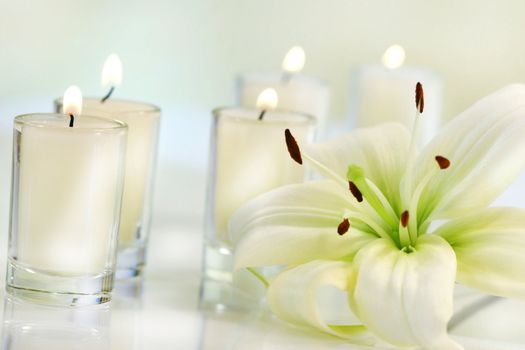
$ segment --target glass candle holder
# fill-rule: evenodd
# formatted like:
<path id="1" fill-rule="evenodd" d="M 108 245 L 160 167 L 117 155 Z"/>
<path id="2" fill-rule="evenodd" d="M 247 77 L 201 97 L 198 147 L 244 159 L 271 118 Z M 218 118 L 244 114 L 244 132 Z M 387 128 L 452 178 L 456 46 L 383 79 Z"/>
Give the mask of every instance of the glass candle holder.
<path id="1" fill-rule="evenodd" d="M 110 300 L 116 260 L 117 234 L 122 197 L 127 126 L 122 122 L 87 116 L 76 116 L 74 126 L 69 128 L 70 116 L 56 114 L 31 114 L 16 117 L 14 123 L 11 211 L 7 273 L 7 290 L 10 295 L 53 304 L 74 305 L 103 303 Z"/>
<path id="2" fill-rule="evenodd" d="M 238 283 L 234 283 L 232 251 L 232 247 L 228 234 L 228 221 L 231 216 L 242 204 L 258 195 L 283 185 L 302 182 L 304 178 L 304 168 L 290 159 L 285 142 L 284 130 L 289 128 L 300 144 L 311 141 L 316 118 L 301 113 L 280 111 L 267 111 L 262 120 L 258 120 L 260 111 L 238 107 L 217 109 L 213 111 L 213 120 L 209 168 L 208 191 L 205 238 L 204 243 L 203 279 L 201 287 L 201 304 L 214 306 L 228 304 L 241 304 L 243 299 L 251 303 L 257 294 L 257 287 L 250 283 L 252 276 L 247 273 L 239 273 L 236 277 Z"/>
<path id="3" fill-rule="evenodd" d="M 247 73 L 240 76 L 238 80 L 238 105 L 249 108 L 255 108 L 257 99 L 260 93 L 267 88 L 272 88 L 276 90 L 279 99 L 278 103 L 279 109 L 299 112 L 314 116 L 318 120 L 317 127 L 317 136 L 323 136 L 326 131 L 330 109 L 330 87 L 325 81 L 307 76 L 302 74 L 287 74 L 282 73 Z"/>
<path id="4" fill-rule="evenodd" d="M 102 103 L 100 99 L 87 98 L 83 100 L 83 113 L 100 117 L 120 120 L 128 125 L 128 136 L 126 157 L 125 181 L 120 226 L 116 278 L 128 278 L 137 276 L 141 274 L 146 261 L 146 252 L 151 220 L 154 177 L 160 122 L 160 108 L 150 104 L 113 99 L 109 99 Z M 56 112 L 62 112 L 62 99 L 56 99 L 55 104 Z"/>
<path id="5" fill-rule="evenodd" d="M 66 308 L 22 302 L 6 299 L 3 309 L 2 350 L 26 350 L 31 349 L 54 350 L 68 350 L 72 349 L 79 350 L 110 350 L 113 340 L 110 333 L 111 319 L 111 308 L 105 306 L 76 308 Z"/>

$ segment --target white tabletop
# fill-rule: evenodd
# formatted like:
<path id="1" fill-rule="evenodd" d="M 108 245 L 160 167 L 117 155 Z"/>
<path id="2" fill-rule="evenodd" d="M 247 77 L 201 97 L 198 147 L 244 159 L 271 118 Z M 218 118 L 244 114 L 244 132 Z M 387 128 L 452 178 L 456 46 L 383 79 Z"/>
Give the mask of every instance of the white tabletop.
<path id="1" fill-rule="evenodd" d="M 346 343 L 336 338 L 294 328 L 279 321 L 263 310 L 242 313 L 230 311 L 216 312 L 199 309 L 198 302 L 200 277 L 201 235 L 199 223 L 180 226 L 171 221 L 156 225 L 151 236 L 149 264 L 143 282 L 119 283 L 112 302 L 107 306 L 76 309 L 51 308 L 23 302 L 5 301 L 2 309 L 3 319 L 3 350 L 63 349 L 106 349 L 125 350 L 152 349 L 189 349 L 202 350 L 225 349 L 299 349 L 304 350 L 327 349 L 364 349 Z M 463 322 L 455 330 L 453 334 L 467 336 L 482 335 L 484 339 L 457 338 L 470 349 L 525 349 L 525 333 L 525 303 L 521 302 L 500 300 L 492 303 L 472 318 Z M 457 300 L 461 306 L 485 300 L 481 296 L 460 289 Z"/>

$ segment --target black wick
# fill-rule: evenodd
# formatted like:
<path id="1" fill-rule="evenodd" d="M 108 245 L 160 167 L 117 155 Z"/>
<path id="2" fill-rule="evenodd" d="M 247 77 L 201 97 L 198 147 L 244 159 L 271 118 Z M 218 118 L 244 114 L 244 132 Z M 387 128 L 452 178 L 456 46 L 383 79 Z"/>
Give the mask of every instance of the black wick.
<path id="1" fill-rule="evenodd" d="M 114 91 L 115 88 L 116 87 L 112 86 L 106 95 L 101 99 L 101 103 L 103 103 L 108 99 L 109 99 L 112 94 Z"/>
<path id="2" fill-rule="evenodd" d="M 75 118 L 73 114 L 71 112 L 69 115 L 70 119 L 69 126 L 71 129 L 74 125 L 74 122 Z"/>
<path id="3" fill-rule="evenodd" d="M 266 112 L 266 111 L 267 110 L 263 109 L 260 114 L 258 118 L 258 120 L 262 120 Z"/>

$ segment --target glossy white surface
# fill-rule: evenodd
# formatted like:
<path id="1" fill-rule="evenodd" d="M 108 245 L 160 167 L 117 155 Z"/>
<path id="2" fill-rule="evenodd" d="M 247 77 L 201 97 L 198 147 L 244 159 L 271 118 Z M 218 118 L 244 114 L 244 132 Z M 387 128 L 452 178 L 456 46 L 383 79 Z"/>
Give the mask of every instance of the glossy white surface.
<path id="1" fill-rule="evenodd" d="M 45 307 L 18 301 L 4 301 L 2 309 L 3 321 L 2 350 L 65 349 L 109 349 L 113 350 L 166 349 L 185 349 L 206 350 L 223 349 L 262 350 L 299 349 L 306 350 L 329 349 L 366 349 L 348 344 L 336 338 L 293 328 L 280 322 L 264 311 L 259 310 L 249 313 L 199 311 L 198 303 L 201 239 L 200 224 L 178 225 L 174 222 L 164 222 L 156 225 L 151 238 L 150 263 L 141 287 L 140 282 L 125 284 L 119 283 L 113 301 L 106 307 L 94 307 L 78 309 L 65 309 Z M 484 340 L 457 338 L 471 350 L 525 349 L 525 336 L 522 331 L 525 324 L 525 303 L 514 301 L 498 301 L 492 303 L 475 317 L 464 322 L 455 329 L 454 333 L 465 336 L 483 335 Z M 467 291 L 458 290 L 458 306 L 485 300 L 479 296 Z"/>

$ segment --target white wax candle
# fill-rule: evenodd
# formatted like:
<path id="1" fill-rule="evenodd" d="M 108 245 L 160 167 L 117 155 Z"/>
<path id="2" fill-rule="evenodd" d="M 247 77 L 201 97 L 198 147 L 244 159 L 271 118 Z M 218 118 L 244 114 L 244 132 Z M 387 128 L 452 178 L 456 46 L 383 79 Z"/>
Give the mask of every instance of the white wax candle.
<path id="1" fill-rule="evenodd" d="M 323 81 L 300 74 L 287 75 L 284 73 L 249 73 L 241 76 L 238 83 L 238 104 L 244 107 L 251 108 L 256 107 L 256 102 L 259 95 L 264 89 L 269 88 L 275 89 L 279 98 L 279 109 L 300 112 L 314 116 L 318 121 L 318 129 L 321 134 L 326 125 L 329 116 L 330 98 L 330 90 L 328 85 Z"/>
<path id="2" fill-rule="evenodd" d="M 19 148 L 19 159 L 15 164 L 13 190 L 18 196 L 14 201 L 12 248 L 10 256 L 23 265 L 52 273 L 67 275 L 97 274 L 113 268 L 115 261 L 117 227 L 123 178 L 123 165 L 126 137 L 126 126 L 120 122 L 85 116 L 75 116 L 75 127 L 68 127 L 70 117 L 62 115 L 42 114 L 20 117 L 15 120 L 15 146 Z"/>
<path id="3" fill-rule="evenodd" d="M 226 108 L 214 111 L 214 133 L 211 169 L 210 173 L 212 189 L 214 196 L 209 204 L 213 206 L 210 210 L 215 228 L 215 239 L 227 242 L 227 226 L 230 216 L 244 203 L 257 195 L 286 184 L 302 182 L 304 178 L 303 167 L 294 162 L 289 156 L 285 142 L 284 131 L 289 128 L 299 143 L 308 142 L 313 134 L 313 118 L 303 114 L 274 111 L 267 111 L 262 120 L 258 120 L 260 111 L 251 109 L 237 108 Z"/>
<path id="4" fill-rule="evenodd" d="M 160 122 L 160 111 L 158 107 L 148 104 L 110 98 L 101 104 L 100 99 L 86 98 L 83 101 L 83 113 L 89 115 L 120 120 L 128 125 L 128 139 L 126 157 L 125 183 L 119 232 L 119 244 L 121 248 L 132 245 L 137 240 L 145 239 L 150 224 L 152 188 Z M 61 112 L 61 102 L 57 100 L 57 110 Z"/>
<path id="5" fill-rule="evenodd" d="M 381 65 L 366 65 L 358 69 L 353 79 L 351 90 L 352 95 L 350 109 L 352 127 L 365 127 L 387 122 L 400 122 L 411 130 L 416 112 L 415 99 L 415 88 L 417 81 L 422 83 L 425 97 L 424 122 L 420 123 L 420 138 L 423 142 L 429 140 L 438 129 L 441 122 L 442 94 L 442 83 L 440 78 L 429 70 L 411 67 L 403 67 L 395 69 L 389 69 Z"/>

